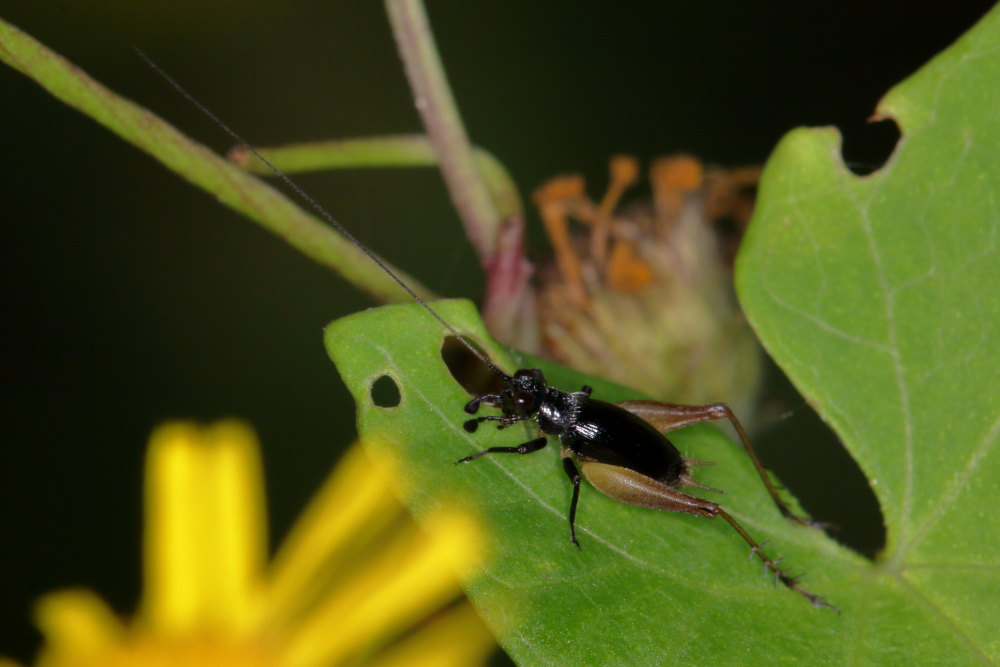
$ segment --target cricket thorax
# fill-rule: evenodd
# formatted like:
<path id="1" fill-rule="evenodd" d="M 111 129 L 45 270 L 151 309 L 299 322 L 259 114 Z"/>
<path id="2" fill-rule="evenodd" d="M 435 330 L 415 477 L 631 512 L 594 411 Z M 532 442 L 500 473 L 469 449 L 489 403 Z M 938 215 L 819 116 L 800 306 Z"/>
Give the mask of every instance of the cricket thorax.
<path id="1" fill-rule="evenodd" d="M 576 425 L 580 411 L 582 398 L 576 394 L 561 391 L 553 387 L 547 387 L 538 408 L 537 416 L 538 424 L 542 431 L 548 434 L 561 435 L 569 431 Z"/>

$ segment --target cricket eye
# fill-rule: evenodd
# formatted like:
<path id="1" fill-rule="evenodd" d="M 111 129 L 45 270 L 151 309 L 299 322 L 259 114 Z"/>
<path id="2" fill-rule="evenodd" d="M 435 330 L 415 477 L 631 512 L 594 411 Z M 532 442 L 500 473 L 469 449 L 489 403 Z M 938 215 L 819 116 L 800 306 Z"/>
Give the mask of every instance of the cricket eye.
<path id="1" fill-rule="evenodd" d="M 534 408 L 535 402 L 535 397 L 531 392 L 519 391 L 515 397 L 515 403 L 518 408 L 525 411 L 530 411 Z"/>

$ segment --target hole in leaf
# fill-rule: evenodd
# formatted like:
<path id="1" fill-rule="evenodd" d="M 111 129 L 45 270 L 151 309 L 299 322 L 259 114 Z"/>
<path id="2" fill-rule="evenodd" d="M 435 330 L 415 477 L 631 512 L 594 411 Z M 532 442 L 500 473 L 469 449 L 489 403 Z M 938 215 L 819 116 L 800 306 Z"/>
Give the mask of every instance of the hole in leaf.
<path id="1" fill-rule="evenodd" d="M 868 175 L 882 168 L 892 155 L 901 137 L 899 127 L 892 118 L 883 118 L 878 120 L 861 121 L 840 127 L 843 139 L 842 154 L 844 163 L 855 175 Z"/>
<path id="2" fill-rule="evenodd" d="M 479 396 L 489 393 L 498 393 L 502 388 L 501 379 L 493 372 L 463 344 L 460 340 L 453 336 L 449 336 L 444 339 L 441 350 L 442 359 L 457 382 L 472 396 Z M 466 339 L 476 350 L 487 356 L 484 350 L 473 341 Z"/>
<path id="3" fill-rule="evenodd" d="M 371 384 L 370 391 L 370 396 L 373 404 L 378 407 L 386 408 L 390 408 L 398 406 L 401 400 L 401 396 L 399 388 L 395 380 L 387 375 L 382 375 Z"/>
<path id="4" fill-rule="evenodd" d="M 766 468 L 774 472 L 791 494 L 798 499 L 813 519 L 830 524 L 826 532 L 830 537 L 871 560 L 884 548 L 886 539 L 885 523 L 877 498 L 862 471 L 835 434 L 805 402 L 781 371 L 773 363 L 769 363 L 768 393 L 770 398 L 762 411 L 774 414 L 773 421 L 764 416 L 763 421 L 768 424 L 754 440 Z"/>

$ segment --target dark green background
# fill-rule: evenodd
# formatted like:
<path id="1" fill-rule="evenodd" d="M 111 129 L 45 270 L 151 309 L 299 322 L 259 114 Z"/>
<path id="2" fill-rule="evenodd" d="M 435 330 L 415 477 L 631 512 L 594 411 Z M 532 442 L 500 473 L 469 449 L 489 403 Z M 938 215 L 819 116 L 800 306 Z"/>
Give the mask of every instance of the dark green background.
<path id="1" fill-rule="evenodd" d="M 28 620 L 31 600 L 51 589 L 80 583 L 96 589 L 120 611 L 132 610 L 140 584 L 141 468 L 147 435 L 163 419 L 238 416 L 251 420 L 264 442 L 273 532 L 278 540 L 354 431 L 352 405 L 321 345 L 321 328 L 331 319 L 372 305 L 369 300 L 47 94 L 21 75 L 0 66 L 0 188 L 3 216 L 3 438 L 0 449 L 0 652 L 27 659 L 38 639 Z M 501 2 L 430 2 L 429 10 L 456 95 L 473 138 L 501 158 L 525 193 L 556 172 L 583 171 L 598 195 L 610 154 L 630 150 L 645 158 L 681 150 L 724 164 L 760 163 L 785 130 L 798 125 L 836 124 L 847 131 L 848 159 L 870 165 L 884 155 L 891 135 L 863 127 L 879 96 L 964 32 L 991 4 L 983 1 L 914 7 L 909 3 L 590 3 L 505 1 Z M 417 130 L 419 126 L 379 2 L 231 2 L 143 2 L 36 2 L 0 2 L 0 13 L 118 92 L 147 106 L 219 151 L 230 143 L 133 55 L 137 44 L 225 120 L 256 144 Z M 431 171 L 370 171 L 301 178 L 302 184 L 373 248 L 446 295 L 476 297 L 479 274 L 437 175 Z M 764 457 L 823 519 L 857 493 L 823 474 L 829 466 L 787 422 L 763 444 Z M 854 530 L 849 508 L 835 517 L 858 547 L 870 549 L 879 537 Z"/>

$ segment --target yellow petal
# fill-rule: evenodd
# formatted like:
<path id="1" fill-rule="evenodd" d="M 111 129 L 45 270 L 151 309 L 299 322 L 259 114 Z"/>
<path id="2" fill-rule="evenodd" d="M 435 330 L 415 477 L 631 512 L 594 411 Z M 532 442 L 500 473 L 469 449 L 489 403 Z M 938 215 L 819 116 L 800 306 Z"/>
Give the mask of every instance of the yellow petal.
<path id="1" fill-rule="evenodd" d="M 468 667 L 485 664 L 497 647 L 495 640 L 470 603 L 466 601 L 455 606 L 377 656 L 369 663 L 369 667 L 424 667 L 430 665 L 437 667 Z"/>
<path id="2" fill-rule="evenodd" d="M 144 620 L 153 628 L 168 635 L 195 630 L 245 630 L 259 603 L 259 588 L 266 555 L 266 520 L 258 445 L 251 429 L 233 420 L 202 429 L 188 423 L 174 423 L 161 426 L 152 437 L 147 460 L 146 501 Z"/>
<path id="3" fill-rule="evenodd" d="M 345 560 L 344 551 L 353 550 L 369 536 L 377 534 L 402 514 L 403 508 L 391 491 L 393 479 L 383 467 L 374 465 L 360 444 L 355 444 L 342 458 L 283 543 L 273 563 L 268 605 L 271 619 L 290 619 L 301 615 L 303 607 L 313 602 L 319 587 L 329 585 L 331 563 Z"/>
<path id="4" fill-rule="evenodd" d="M 35 610 L 36 622 L 45 638 L 45 648 L 38 658 L 37 665 L 57 667 L 91 664 L 100 664 L 96 660 L 123 641 L 125 629 L 113 612 L 99 597 L 87 590 L 69 590 L 46 595 L 39 600 Z"/>
<path id="5" fill-rule="evenodd" d="M 289 645 L 288 663 L 292 665 L 333 664 L 403 629 L 457 596 L 460 591 L 456 572 L 468 559 L 479 542 L 477 530 L 473 521 L 460 513 L 439 517 L 430 533 L 415 530 L 400 533 L 396 541 L 371 558 L 359 573 L 321 603 L 309 618 L 302 619 Z"/>

